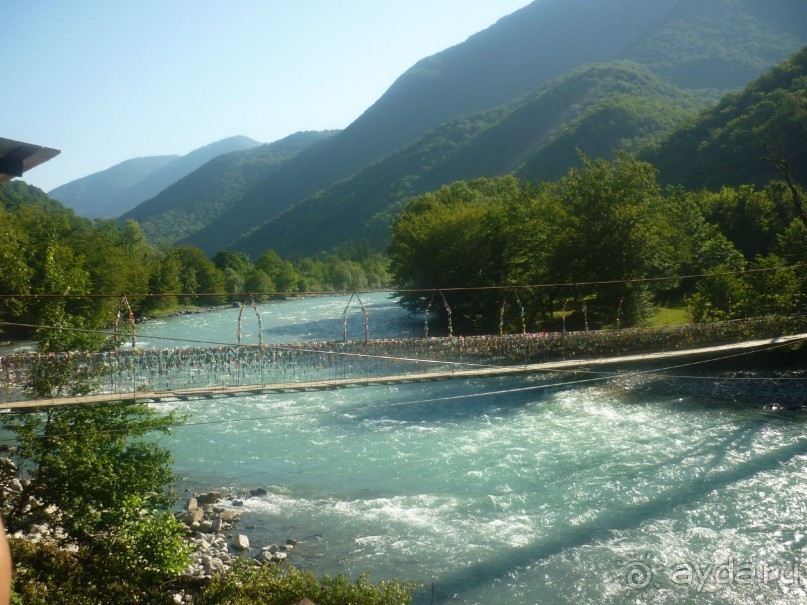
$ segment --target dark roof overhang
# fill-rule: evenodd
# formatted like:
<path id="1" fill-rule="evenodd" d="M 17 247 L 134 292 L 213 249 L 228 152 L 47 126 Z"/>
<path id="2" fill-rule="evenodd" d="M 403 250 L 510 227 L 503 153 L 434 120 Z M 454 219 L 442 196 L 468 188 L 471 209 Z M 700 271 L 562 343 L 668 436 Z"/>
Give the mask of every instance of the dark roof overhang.
<path id="1" fill-rule="evenodd" d="M 21 177 L 23 173 L 49 160 L 59 154 L 59 150 L 49 148 L 4 138 L 0 138 L 0 183 L 7 181 L 15 177 Z"/>

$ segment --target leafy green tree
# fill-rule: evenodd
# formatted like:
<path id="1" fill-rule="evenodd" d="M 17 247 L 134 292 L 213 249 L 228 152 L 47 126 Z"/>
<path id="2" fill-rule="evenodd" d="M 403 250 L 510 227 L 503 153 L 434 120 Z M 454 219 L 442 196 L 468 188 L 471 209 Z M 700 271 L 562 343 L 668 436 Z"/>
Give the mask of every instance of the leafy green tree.
<path id="1" fill-rule="evenodd" d="M 246 275 L 251 268 L 251 264 L 248 257 L 243 253 L 235 252 L 224 250 L 217 253 L 213 258 L 213 262 L 216 267 L 223 271 L 231 269 L 242 275 Z"/>
<path id="2" fill-rule="evenodd" d="M 802 308 L 802 301 L 800 284 L 795 268 L 787 265 L 786 261 L 772 254 L 766 257 L 759 256 L 750 264 L 748 272 L 745 276 L 746 290 L 746 297 L 743 303 L 743 313 L 747 316 L 761 316 L 777 314 L 789 314 L 797 312 Z"/>
<path id="3" fill-rule="evenodd" d="M 33 270 L 28 263 L 28 259 L 26 254 L 27 240 L 25 231 L 20 227 L 12 214 L 0 208 L 0 269 L 0 294 L 28 294 L 30 290 L 30 282 L 33 274 Z M 15 322 L 27 321 L 26 311 L 29 303 L 25 298 L 1 298 L 0 303 L 0 318 Z"/>
<path id="4" fill-rule="evenodd" d="M 774 243 L 776 236 L 784 229 L 791 219 L 789 206 L 772 198 L 766 191 L 758 190 L 751 186 L 742 186 L 738 188 L 723 187 L 720 191 L 702 196 L 703 210 L 706 220 L 717 226 L 726 238 L 733 243 L 744 255 L 746 259 L 750 260 L 758 255 L 767 255 Z"/>
<path id="5" fill-rule="evenodd" d="M 368 286 L 367 277 L 363 269 L 358 263 L 351 261 L 342 261 L 330 267 L 330 277 L 331 283 L 337 291 L 359 291 L 366 290 Z"/>
<path id="6" fill-rule="evenodd" d="M 92 562 L 93 579 L 101 585 L 126 585 L 131 602 L 141 602 L 136 597 L 143 589 L 178 575 L 188 565 L 188 552 L 182 541 L 183 528 L 165 509 L 174 502 L 171 456 L 167 449 L 144 437 L 153 432 L 166 433 L 179 420 L 173 413 L 162 416 L 145 404 L 105 407 L 78 407 L 48 410 L 41 414 L 9 415 L 3 419 L 3 427 L 15 433 L 18 443 L 15 454 L 17 477 L 7 474 L 3 479 L 21 480 L 22 490 L 3 489 L 0 506 L 9 528 L 13 532 L 44 521 L 65 531 L 64 541 L 78 545 L 82 559 Z"/>
<path id="7" fill-rule="evenodd" d="M 190 246 L 181 246 L 171 250 L 170 254 L 175 255 L 179 261 L 181 267 L 180 274 L 183 290 L 186 294 L 205 294 L 209 296 L 192 297 L 185 302 L 193 304 L 221 304 L 225 301 L 222 296 L 210 296 L 210 294 L 219 294 L 225 291 L 224 275 L 200 249 Z"/>
<path id="8" fill-rule="evenodd" d="M 245 291 L 251 293 L 255 294 L 256 300 L 262 301 L 267 299 L 276 292 L 275 284 L 265 271 L 259 268 L 254 268 L 245 281 Z"/>
<path id="9" fill-rule="evenodd" d="M 164 312 L 176 307 L 178 303 L 177 298 L 170 296 L 159 296 L 163 294 L 174 294 L 182 291 L 181 271 L 182 267 L 178 257 L 170 254 L 151 264 L 149 272 L 149 293 L 157 296 L 151 297 L 144 301 L 141 306 L 143 313 Z"/>
<path id="10" fill-rule="evenodd" d="M 272 249 L 267 249 L 258 259 L 255 264 L 255 267 L 261 270 L 272 279 L 275 288 L 278 293 L 293 293 L 299 291 L 301 282 L 304 283 L 303 277 L 291 262 L 282 259 Z"/>
<path id="11" fill-rule="evenodd" d="M 612 162 L 582 156 L 582 168 L 571 170 L 567 176 L 550 185 L 550 190 L 559 200 L 563 213 L 559 227 L 561 235 L 553 252 L 553 272 L 565 276 L 565 281 L 588 282 L 635 280 L 668 274 L 675 265 L 675 232 L 670 223 L 666 203 L 656 179 L 656 170 L 649 164 L 637 161 L 625 155 L 620 155 Z M 599 315 L 601 323 L 613 323 L 618 313 L 623 313 L 623 325 L 633 325 L 642 322 L 650 313 L 646 285 L 620 283 L 598 291 L 596 300 L 589 305 Z"/>
<path id="12" fill-rule="evenodd" d="M 244 290 L 246 279 L 244 274 L 240 273 L 232 268 L 228 267 L 223 271 L 224 275 L 224 285 L 225 291 L 231 294 L 239 294 L 244 292 Z"/>
<path id="13" fill-rule="evenodd" d="M 495 179 L 479 179 L 468 182 L 457 182 L 411 200 L 394 224 L 392 240 L 389 250 L 391 271 L 395 277 L 396 286 L 401 290 L 403 303 L 414 311 L 423 311 L 437 288 L 447 288 L 498 285 L 506 273 L 506 267 L 503 257 L 503 232 L 496 220 L 494 209 L 512 196 L 520 197 L 521 186 L 513 176 Z M 485 293 L 481 297 L 469 292 L 451 292 L 450 306 L 456 311 L 455 317 L 465 317 L 470 325 L 475 325 L 477 329 L 496 314 L 496 297 Z"/>
<path id="14" fill-rule="evenodd" d="M 742 315 L 742 306 L 748 295 L 746 285 L 736 271 L 731 266 L 719 265 L 713 268 L 713 273 L 700 280 L 696 287 L 696 292 L 686 300 L 688 313 L 693 321 L 698 323 L 702 322 L 719 321 L 736 318 Z"/>

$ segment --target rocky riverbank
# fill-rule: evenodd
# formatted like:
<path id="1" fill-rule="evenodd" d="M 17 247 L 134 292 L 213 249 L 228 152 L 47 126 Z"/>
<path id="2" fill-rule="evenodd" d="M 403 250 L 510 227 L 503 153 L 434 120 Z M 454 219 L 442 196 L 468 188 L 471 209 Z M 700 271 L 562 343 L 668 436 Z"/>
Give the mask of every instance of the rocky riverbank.
<path id="1" fill-rule="evenodd" d="M 290 537 L 282 544 L 258 545 L 250 541 L 249 536 L 238 528 L 245 499 L 265 495 L 267 490 L 259 488 L 240 495 L 226 494 L 214 491 L 192 496 L 187 500 L 184 510 L 176 512 L 175 516 L 186 528 L 185 542 L 192 547 L 191 564 L 183 575 L 204 580 L 227 571 L 233 566 L 237 558 L 244 558 L 252 561 L 255 566 L 288 562 L 299 541 Z M 36 523 L 25 532 L 15 532 L 12 537 L 36 543 L 59 542 L 65 550 L 77 550 L 75 545 L 64 545 L 65 534 L 61 528 L 48 523 Z M 24 485 L 16 479 L 11 482 L 10 491 L 21 491 Z M 12 465 L 13 461 L 2 459 Z"/>
<path id="2" fill-rule="evenodd" d="M 251 543 L 248 535 L 238 530 L 244 499 L 251 497 L 259 497 L 268 493 L 265 489 L 259 488 L 242 495 L 229 494 L 213 491 L 193 496 L 188 499 L 184 511 L 178 512 L 177 517 L 187 528 L 187 541 L 193 547 L 192 562 L 185 574 L 197 578 L 209 578 L 216 574 L 225 572 L 231 568 L 237 557 L 249 558 L 257 565 L 286 562 L 299 541 L 289 537 L 284 544 L 256 545 Z"/>

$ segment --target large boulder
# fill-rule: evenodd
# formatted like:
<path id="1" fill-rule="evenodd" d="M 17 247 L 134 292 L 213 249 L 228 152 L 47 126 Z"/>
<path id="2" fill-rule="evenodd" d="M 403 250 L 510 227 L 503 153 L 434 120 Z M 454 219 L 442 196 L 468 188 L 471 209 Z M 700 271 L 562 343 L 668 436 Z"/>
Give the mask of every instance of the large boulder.
<path id="1" fill-rule="evenodd" d="M 233 538 L 231 543 L 234 549 L 242 551 L 246 551 L 250 549 L 249 537 L 243 534 L 238 534 Z"/>
<path id="2" fill-rule="evenodd" d="M 183 522 L 187 525 L 191 525 L 195 523 L 199 523 L 203 520 L 204 516 L 204 512 L 201 508 L 197 507 L 186 511 L 183 517 Z"/>
<path id="3" fill-rule="evenodd" d="M 212 491 L 207 493 L 199 495 L 196 498 L 199 506 L 209 505 L 214 503 L 221 499 L 221 493 L 217 491 Z"/>

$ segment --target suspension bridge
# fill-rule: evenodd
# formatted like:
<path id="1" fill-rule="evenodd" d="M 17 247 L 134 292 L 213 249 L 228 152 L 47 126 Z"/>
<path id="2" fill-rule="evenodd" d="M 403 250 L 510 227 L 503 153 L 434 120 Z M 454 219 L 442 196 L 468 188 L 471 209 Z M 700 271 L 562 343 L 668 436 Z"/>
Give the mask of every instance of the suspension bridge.
<path id="1" fill-rule="evenodd" d="M 109 351 L 48 354 L 16 353 L 0 357 L 0 409 L 29 409 L 59 406 L 176 399 L 232 397 L 249 394 L 295 392 L 402 383 L 574 370 L 578 368 L 618 364 L 637 364 L 672 358 L 717 356 L 807 341 L 807 314 L 664 327 L 593 331 L 507 334 L 492 336 L 459 336 L 392 339 L 369 339 L 265 345 L 240 345 L 163 349 L 120 348 Z"/>

